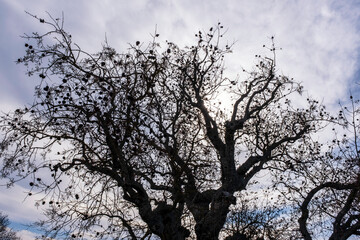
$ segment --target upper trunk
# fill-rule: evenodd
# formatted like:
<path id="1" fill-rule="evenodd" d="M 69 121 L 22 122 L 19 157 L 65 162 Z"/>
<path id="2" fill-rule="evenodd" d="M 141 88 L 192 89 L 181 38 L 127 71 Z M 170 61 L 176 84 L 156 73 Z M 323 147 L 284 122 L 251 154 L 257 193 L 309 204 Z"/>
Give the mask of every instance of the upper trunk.
<path id="1" fill-rule="evenodd" d="M 206 240 L 213 240 L 218 239 L 219 234 L 226 220 L 227 215 L 229 211 L 229 206 L 236 203 L 236 198 L 230 193 L 219 189 L 217 190 L 210 190 L 200 193 L 198 192 L 194 198 L 190 201 L 187 201 L 187 205 L 189 209 L 193 215 L 196 223 L 195 230 L 196 235 L 197 239 Z"/>
<path id="2" fill-rule="evenodd" d="M 144 211 L 139 207 L 141 218 L 146 222 L 150 229 L 152 233 L 156 234 L 163 240 L 183 240 L 191 234 L 185 227 L 181 226 L 181 218 L 183 207 L 181 205 L 177 208 L 173 206 L 167 204 L 163 202 L 160 202 L 157 207 L 153 210 L 148 209 Z"/>

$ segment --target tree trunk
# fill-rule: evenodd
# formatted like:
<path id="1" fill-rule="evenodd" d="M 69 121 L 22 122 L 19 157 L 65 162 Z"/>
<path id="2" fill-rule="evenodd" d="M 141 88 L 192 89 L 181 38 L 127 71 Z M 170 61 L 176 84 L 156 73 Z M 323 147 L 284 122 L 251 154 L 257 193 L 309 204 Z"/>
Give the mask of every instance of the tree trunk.
<path id="1" fill-rule="evenodd" d="M 183 240 L 190 235 L 190 231 L 181 225 L 181 218 L 183 207 L 176 208 L 172 206 L 162 202 L 161 201 L 155 209 L 145 214 L 140 212 L 144 221 L 146 222 L 152 232 L 157 235 L 163 240 Z"/>
<path id="2" fill-rule="evenodd" d="M 212 190 L 197 194 L 199 195 L 192 201 L 188 203 L 188 208 L 192 213 L 196 222 L 195 228 L 195 232 L 198 239 L 203 240 L 217 240 L 220 232 L 226 220 L 227 215 L 229 211 L 229 205 L 234 204 L 236 199 L 229 193 L 223 191 L 220 189 L 216 191 Z"/>
<path id="3" fill-rule="evenodd" d="M 215 240 L 219 239 L 219 234 L 226 220 L 227 214 L 229 210 L 230 203 L 218 202 L 216 203 L 215 204 L 215 208 L 211 209 L 201 221 L 196 223 L 195 230 L 197 237 L 197 239 L 206 240 Z"/>

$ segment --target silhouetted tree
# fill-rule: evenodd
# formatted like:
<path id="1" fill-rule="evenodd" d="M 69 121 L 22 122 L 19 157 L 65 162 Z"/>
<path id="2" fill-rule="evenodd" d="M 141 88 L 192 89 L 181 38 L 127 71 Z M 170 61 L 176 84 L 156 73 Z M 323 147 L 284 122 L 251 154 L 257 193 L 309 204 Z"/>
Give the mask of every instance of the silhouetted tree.
<path id="1" fill-rule="evenodd" d="M 17 237 L 16 232 L 12 231 L 9 227 L 10 222 L 7 216 L 0 212 L 0 239 L 3 240 L 21 240 L 19 239 L 21 238 Z"/>
<path id="2" fill-rule="evenodd" d="M 38 204 L 49 204 L 48 220 L 38 223 L 47 229 L 48 236 L 62 235 L 69 238 L 91 237 L 98 238 L 145 239 L 155 235 L 161 239 L 184 239 L 190 236 L 201 240 L 217 239 L 227 219 L 231 219 L 230 206 L 236 204 L 237 199 L 256 178 L 257 174 L 279 164 L 286 170 L 293 170 L 294 165 L 306 163 L 306 159 L 295 160 L 293 151 L 300 143 L 310 141 L 310 133 L 318 130 L 318 120 L 327 114 L 316 101 L 309 100 L 307 106 L 302 108 L 292 105 L 290 99 L 302 91 L 302 87 L 291 79 L 277 73 L 275 61 L 275 46 L 268 47 L 273 57 L 256 56 L 258 63 L 252 71 L 245 71 L 248 77 L 245 81 L 227 79 L 224 75 L 224 56 L 231 52 L 231 46 L 221 44 L 222 28 L 220 23 L 206 32 L 196 33 L 196 42 L 193 46 L 182 48 L 168 41 L 163 52 L 155 34 L 153 41 L 147 45 L 137 40 L 126 53 L 118 53 L 106 43 L 98 54 L 89 54 L 73 42 L 71 35 L 65 32 L 61 20 L 37 20 L 53 28 L 48 33 L 26 36 L 26 55 L 17 61 L 28 66 L 28 75 L 38 75 L 41 81 L 36 87 L 34 103 L 2 117 L 1 127 L 4 134 L 1 141 L 2 177 L 10 178 L 10 184 L 20 179 L 30 179 L 31 194 L 41 191 L 46 195 Z M 266 226 L 271 219 L 270 214 L 268 218 L 259 218 L 262 222 L 257 225 Z M 50 169 L 51 178 L 44 177 L 44 169 Z"/>
<path id="3" fill-rule="evenodd" d="M 359 100 L 355 101 L 351 95 L 350 102 L 347 107 L 341 107 L 338 116 L 329 119 L 333 127 L 334 139 L 327 144 L 323 144 L 318 141 L 307 141 L 297 147 L 294 151 L 294 159 L 298 159 L 293 166 L 294 171 L 285 171 L 281 164 L 277 164 L 276 168 L 282 172 L 279 176 L 276 184 L 289 202 L 289 205 L 295 205 L 293 215 L 293 219 L 297 219 L 301 236 L 298 237 L 305 240 L 322 239 L 327 238 L 330 240 L 341 239 L 343 240 L 348 239 L 352 236 L 360 236 L 360 144 L 359 146 L 360 115 Z"/>
<path id="4" fill-rule="evenodd" d="M 282 209 L 276 208 L 276 204 L 269 201 L 272 195 L 270 192 L 265 191 L 257 194 L 247 194 L 242 193 L 238 198 L 238 203 L 235 208 L 231 209 L 226 222 L 222 231 L 225 236 L 229 236 L 225 240 L 236 239 L 259 240 L 269 239 L 272 240 L 288 239 L 286 233 L 288 227 L 282 216 L 286 214 Z"/>

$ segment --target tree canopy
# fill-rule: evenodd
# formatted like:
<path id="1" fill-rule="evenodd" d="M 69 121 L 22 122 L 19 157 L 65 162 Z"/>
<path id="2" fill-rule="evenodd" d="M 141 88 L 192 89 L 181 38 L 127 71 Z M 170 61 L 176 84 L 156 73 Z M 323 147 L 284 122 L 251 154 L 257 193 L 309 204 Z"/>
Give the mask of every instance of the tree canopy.
<path id="1" fill-rule="evenodd" d="M 62 236 L 66 238 L 173 239 L 291 239 L 317 239 L 312 229 L 332 226 L 332 239 L 344 239 L 359 232 L 359 164 L 357 134 L 349 146 L 335 141 L 330 150 L 322 151 L 321 144 L 313 140 L 312 135 L 324 126 L 323 122 L 343 122 L 343 118 L 331 118 L 323 106 L 309 97 L 304 107 L 290 101 L 301 96 L 302 87 L 292 79 L 278 73 L 275 58 L 276 49 L 272 41 L 268 48 L 270 56 L 255 56 L 258 62 L 252 70 L 241 70 L 247 76 L 244 80 L 227 78 L 225 74 L 224 57 L 231 52 L 231 45 L 222 44 L 223 27 L 220 23 L 205 32 L 199 31 L 195 36 L 194 45 L 182 48 L 171 42 L 160 44 L 156 32 L 150 44 L 135 40 L 124 53 L 119 53 L 105 42 L 102 51 L 92 55 L 73 42 L 71 35 L 64 30 L 60 19 L 36 19 L 51 29 L 44 34 L 35 33 L 25 37 L 26 55 L 17 61 L 27 66 L 29 75 L 39 76 L 40 81 L 36 87 L 34 103 L 2 116 L 1 127 L 4 134 L 1 140 L 2 177 L 10 179 L 10 184 L 23 179 L 29 180 L 30 194 L 42 193 L 39 205 L 48 204 L 47 220 L 38 223 L 49 236 Z M 358 130 L 358 122 L 347 121 L 353 128 L 355 134 Z M 266 181 L 260 178 L 261 173 L 267 173 Z M 359 110 L 354 108 L 352 114 L 357 115 Z M 351 175 L 344 172 L 351 167 Z"/>

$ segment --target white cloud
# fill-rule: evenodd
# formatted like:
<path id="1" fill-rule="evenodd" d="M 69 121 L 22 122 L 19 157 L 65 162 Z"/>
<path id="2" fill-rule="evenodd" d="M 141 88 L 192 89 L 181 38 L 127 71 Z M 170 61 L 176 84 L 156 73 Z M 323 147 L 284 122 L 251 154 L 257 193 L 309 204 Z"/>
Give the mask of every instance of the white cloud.
<path id="1" fill-rule="evenodd" d="M 38 235 L 30 231 L 26 230 L 22 230 L 17 232 L 17 236 L 18 236 L 23 240 L 34 240 L 36 237 Z"/>
<path id="2" fill-rule="evenodd" d="M 34 200 L 37 196 L 33 197 L 26 198 L 27 196 L 28 189 L 24 188 L 19 185 L 15 184 L 12 188 L 9 189 L 1 188 L 0 195 L 1 202 L 0 203 L 0 210 L 9 216 L 11 222 L 23 223 L 27 223 L 38 220 L 38 219 L 42 218 L 42 210 L 37 208 L 33 205 L 35 204 Z"/>

